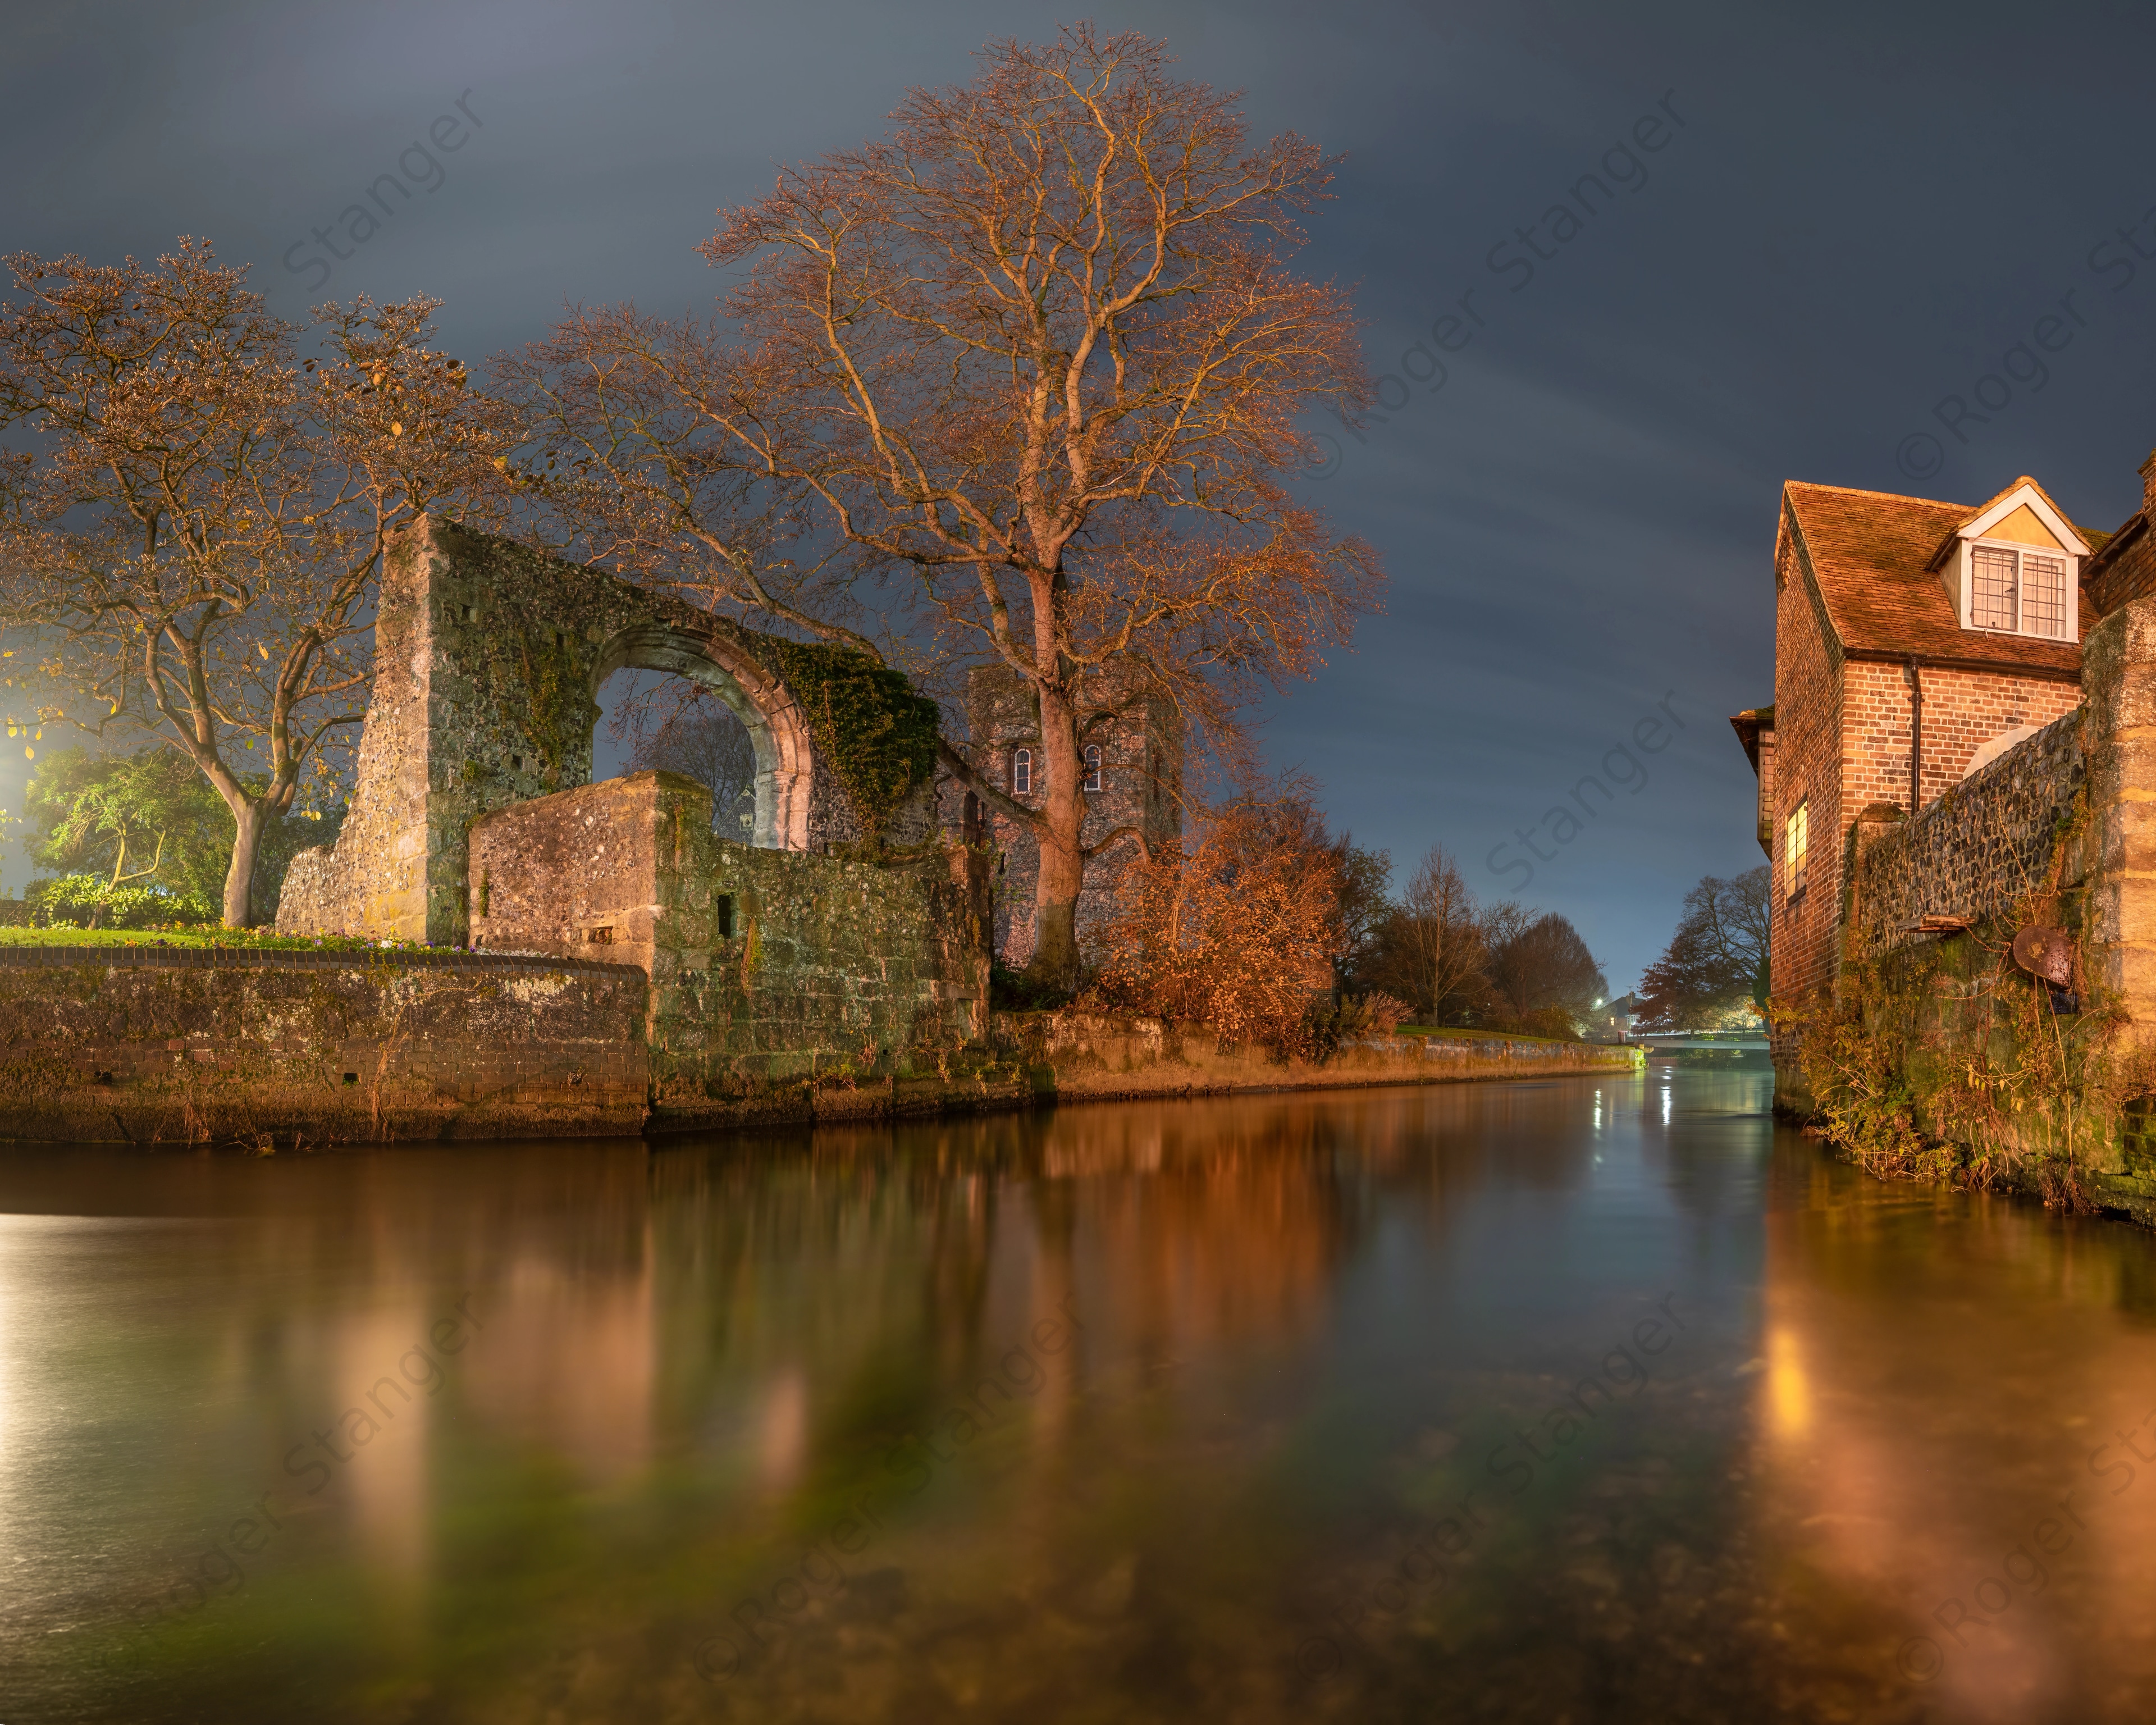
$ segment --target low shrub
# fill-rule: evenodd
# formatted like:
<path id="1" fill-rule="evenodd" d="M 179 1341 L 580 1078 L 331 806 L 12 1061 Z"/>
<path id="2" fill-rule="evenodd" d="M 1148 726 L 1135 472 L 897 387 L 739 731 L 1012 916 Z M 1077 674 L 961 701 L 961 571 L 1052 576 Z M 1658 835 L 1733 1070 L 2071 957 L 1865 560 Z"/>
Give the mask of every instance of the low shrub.
<path id="1" fill-rule="evenodd" d="M 31 925 L 142 929 L 153 927 L 213 924 L 220 921 L 220 911 L 197 893 L 155 885 L 114 886 L 95 875 L 78 872 L 34 882 L 23 896 Z"/>

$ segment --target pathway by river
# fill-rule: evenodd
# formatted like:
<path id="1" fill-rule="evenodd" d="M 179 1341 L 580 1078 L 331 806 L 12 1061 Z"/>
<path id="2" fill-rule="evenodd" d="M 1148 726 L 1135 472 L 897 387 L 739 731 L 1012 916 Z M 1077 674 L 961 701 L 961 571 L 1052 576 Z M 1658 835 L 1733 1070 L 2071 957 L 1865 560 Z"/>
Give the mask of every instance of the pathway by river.
<path id="1" fill-rule="evenodd" d="M 299 1159 L 26 1149 L 0 1153 L 0 1721 L 281 1722 L 1096 1721 L 2123 1721 L 2149 1717 L 2156 1679 L 2156 1235 L 2003 1199 L 1871 1182 L 1770 1120 L 1765 1071 L 1671 1072 L 1066 1111 L 962 1122 L 682 1143 L 429 1147 Z"/>

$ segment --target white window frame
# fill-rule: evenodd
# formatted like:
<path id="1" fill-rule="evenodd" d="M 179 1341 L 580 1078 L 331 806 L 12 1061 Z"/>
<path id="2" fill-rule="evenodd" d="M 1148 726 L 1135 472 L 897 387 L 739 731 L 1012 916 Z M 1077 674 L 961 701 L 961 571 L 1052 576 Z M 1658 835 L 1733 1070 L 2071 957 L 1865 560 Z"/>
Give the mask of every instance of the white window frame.
<path id="1" fill-rule="evenodd" d="M 1011 759 L 1011 783 L 1013 793 L 1016 795 L 1031 794 L 1034 788 L 1033 753 L 1029 748 L 1020 747 L 1014 751 Z"/>
<path id="2" fill-rule="evenodd" d="M 2070 644 L 2078 641 L 2078 559 L 2063 548 L 2050 549 L 2015 541 L 1972 538 L 1964 542 L 1963 627 L 1972 631 Z M 2038 557 L 2064 566 L 2064 631 L 2056 635 L 2025 627 L 2022 597 L 2025 590 L 2022 559 Z M 1974 620 L 1975 553 L 1979 551 L 2015 556 L 2015 626 L 2008 629 Z"/>
<path id="3" fill-rule="evenodd" d="M 1104 752 L 1101 745 L 1090 745 L 1084 751 L 1085 775 L 1082 788 L 1087 793 L 1100 793 L 1103 788 Z"/>

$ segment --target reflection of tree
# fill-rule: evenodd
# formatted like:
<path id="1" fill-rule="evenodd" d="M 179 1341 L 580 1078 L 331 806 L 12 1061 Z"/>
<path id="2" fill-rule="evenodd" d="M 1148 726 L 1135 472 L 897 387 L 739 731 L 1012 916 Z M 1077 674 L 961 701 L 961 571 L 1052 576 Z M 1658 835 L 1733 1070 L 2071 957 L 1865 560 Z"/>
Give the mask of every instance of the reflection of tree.
<path id="1" fill-rule="evenodd" d="M 1075 1192 L 1081 1234 L 1098 1254 L 1106 1301 L 1140 1352 L 1150 1353 L 1234 1339 L 1306 1336 L 1323 1322 L 1330 1304 L 1328 1282 L 1340 1255 L 1339 1202 L 1332 1159 L 1337 1143 L 1313 1110 L 1270 1105 L 1213 1104 L 1118 1109 L 1088 1121 L 1076 1114 L 1049 1152 L 1050 1167 L 1080 1181 Z"/>

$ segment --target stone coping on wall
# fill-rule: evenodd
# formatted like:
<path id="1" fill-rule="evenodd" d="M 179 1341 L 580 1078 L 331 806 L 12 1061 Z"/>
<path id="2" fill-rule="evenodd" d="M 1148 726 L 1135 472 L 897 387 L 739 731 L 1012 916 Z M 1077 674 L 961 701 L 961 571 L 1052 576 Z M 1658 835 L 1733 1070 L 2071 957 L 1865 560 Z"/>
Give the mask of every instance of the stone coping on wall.
<path id="1" fill-rule="evenodd" d="M 285 967 L 354 968 L 382 966 L 521 973 L 587 972 L 607 974 L 625 972 L 644 973 L 639 966 L 539 954 L 517 954 L 450 949 L 404 948 L 287 949 L 236 947 L 161 947 L 154 944 L 114 946 L 87 943 L 77 946 L 0 946 L 0 968 L 69 968 L 88 964 L 116 968 L 150 967 L 242 968 Z"/>

